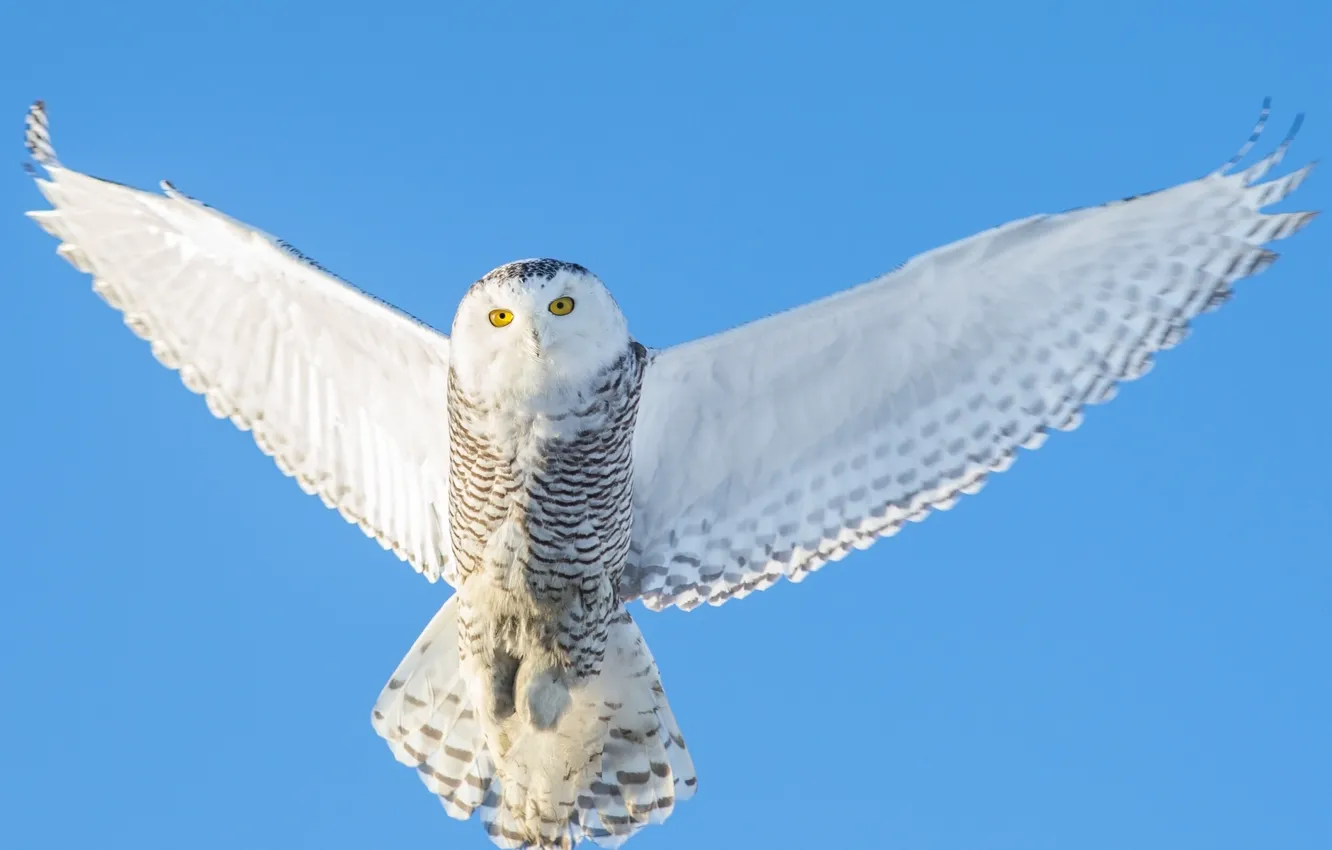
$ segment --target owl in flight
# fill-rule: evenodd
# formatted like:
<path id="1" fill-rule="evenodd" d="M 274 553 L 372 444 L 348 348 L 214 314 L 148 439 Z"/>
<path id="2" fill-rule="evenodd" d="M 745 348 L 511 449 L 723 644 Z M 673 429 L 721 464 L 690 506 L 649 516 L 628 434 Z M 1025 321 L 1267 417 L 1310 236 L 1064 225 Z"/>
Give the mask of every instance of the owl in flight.
<path id="1" fill-rule="evenodd" d="M 281 242 L 163 185 L 165 195 L 151 194 L 69 170 L 53 154 L 44 105 L 38 101 L 27 116 L 27 147 L 48 175 L 36 183 L 54 208 L 28 214 L 61 243 L 56 253 L 93 278 L 93 287 L 216 414 L 247 430 L 281 470 L 423 574 L 456 589 L 390 678 L 372 712 L 373 727 L 457 819 L 477 813 L 494 843 L 507 848 L 567 848 L 585 839 L 613 848 L 647 824 L 662 822 L 697 787 L 694 769 L 656 666 L 626 603 L 639 598 L 651 610 L 716 605 L 809 573 L 956 502 L 1054 429 L 1074 429 L 1085 405 L 1109 400 L 1119 382 L 1145 374 L 1155 352 L 1180 342 L 1192 318 L 1227 301 L 1234 283 L 1267 267 L 1276 257 L 1265 245 L 1296 233 L 1314 213 L 1261 213 L 1296 189 L 1312 166 L 1261 183 L 1293 138 L 1246 170 L 1233 170 L 1260 135 L 1268 109 L 1241 153 L 1217 171 L 1168 189 L 1090 208 L 1014 221 L 915 257 L 890 274 L 802 307 L 660 352 L 639 345 L 607 287 L 582 265 L 546 259 L 509 262 L 482 277 L 464 294 L 448 337 L 360 291 Z"/>

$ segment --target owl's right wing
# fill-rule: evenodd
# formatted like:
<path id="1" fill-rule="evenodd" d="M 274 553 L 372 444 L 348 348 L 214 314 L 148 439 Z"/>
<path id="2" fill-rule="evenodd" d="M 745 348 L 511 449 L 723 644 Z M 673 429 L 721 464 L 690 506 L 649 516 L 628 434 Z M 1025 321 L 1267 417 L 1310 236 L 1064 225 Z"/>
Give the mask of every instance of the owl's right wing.
<path id="1" fill-rule="evenodd" d="M 94 290 L 118 311 L 164 365 L 179 372 L 185 387 L 204 396 L 211 413 L 253 433 L 256 443 L 287 474 L 431 580 L 451 578 L 447 509 L 448 445 L 446 408 L 449 346 L 447 337 L 332 276 L 269 236 L 186 197 L 164 182 L 165 195 L 151 194 L 66 169 L 54 158 L 44 107 L 40 101 L 28 112 L 26 141 L 30 152 L 49 174 L 36 184 L 54 208 L 28 214 L 62 243 L 56 252 L 94 279 Z"/>

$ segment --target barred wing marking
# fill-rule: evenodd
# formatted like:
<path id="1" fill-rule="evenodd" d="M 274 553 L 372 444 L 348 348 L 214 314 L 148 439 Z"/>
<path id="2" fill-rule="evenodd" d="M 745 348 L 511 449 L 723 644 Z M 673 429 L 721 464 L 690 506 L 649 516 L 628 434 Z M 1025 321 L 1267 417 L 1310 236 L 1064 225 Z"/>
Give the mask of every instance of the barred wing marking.
<path id="1" fill-rule="evenodd" d="M 1263 245 L 1289 236 L 1311 221 L 1313 213 L 1262 214 L 1260 210 L 1294 192 L 1312 166 L 1270 182 L 1258 183 L 1284 155 L 1289 140 L 1246 172 L 1230 173 L 1234 162 L 1198 180 L 1111 204 L 1012 222 L 916 257 L 886 276 L 811 304 L 657 354 L 646 374 L 635 445 L 635 531 L 621 593 L 655 609 L 715 604 L 770 586 L 783 576 L 796 581 L 823 565 L 979 490 L 988 472 L 1007 469 L 1019 447 L 1036 448 L 1050 428 L 1073 429 L 1084 405 L 1109 400 L 1118 383 L 1146 373 L 1153 353 L 1178 343 L 1193 317 L 1226 301 L 1235 281 L 1265 269 L 1277 256 Z"/>

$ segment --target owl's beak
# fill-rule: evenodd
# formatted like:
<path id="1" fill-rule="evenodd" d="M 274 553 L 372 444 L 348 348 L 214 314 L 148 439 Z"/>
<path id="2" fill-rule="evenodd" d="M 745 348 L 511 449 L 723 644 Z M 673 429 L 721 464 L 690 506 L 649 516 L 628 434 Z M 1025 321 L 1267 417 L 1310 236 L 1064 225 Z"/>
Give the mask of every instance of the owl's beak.
<path id="1" fill-rule="evenodd" d="M 529 352 L 534 359 L 541 359 L 543 347 L 540 330 L 534 325 L 529 328 L 529 332 L 526 341 Z"/>

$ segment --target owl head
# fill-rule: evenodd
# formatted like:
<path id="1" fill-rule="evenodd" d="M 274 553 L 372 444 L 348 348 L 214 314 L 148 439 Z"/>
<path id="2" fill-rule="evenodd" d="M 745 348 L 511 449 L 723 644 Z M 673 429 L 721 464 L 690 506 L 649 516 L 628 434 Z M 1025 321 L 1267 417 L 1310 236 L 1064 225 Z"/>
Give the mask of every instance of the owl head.
<path id="1" fill-rule="evenodd" d="M 473 284 L 460 303 L 452 325 L 451 358 L 453 371 L 469 396 L 486 398 L 506 396 L 520 397 L 582 391 L 623 354 L 630 343 L 626 320 L 608 290 L 597 277 L 580 265 L 548 259 L 514 261 L 495 269 Z"/>

